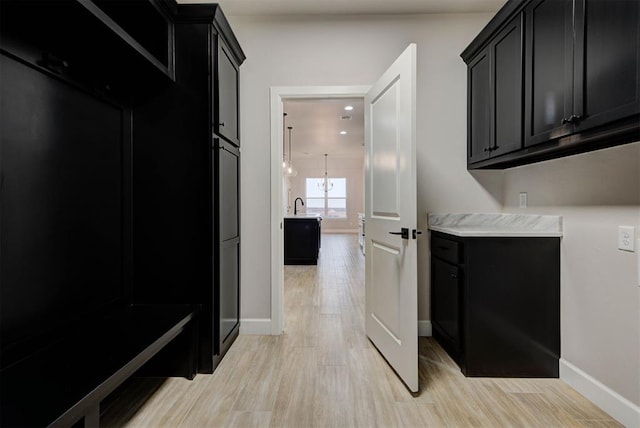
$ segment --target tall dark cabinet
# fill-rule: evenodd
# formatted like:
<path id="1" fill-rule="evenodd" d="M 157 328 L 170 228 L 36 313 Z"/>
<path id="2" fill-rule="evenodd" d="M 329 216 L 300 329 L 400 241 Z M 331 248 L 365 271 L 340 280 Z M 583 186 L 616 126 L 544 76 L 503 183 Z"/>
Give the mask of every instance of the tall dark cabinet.
<path id="1" fill-rule="evenodd" d="M 239 148 L 239 67 L 246 57 L 218 4 L 202 5 L 177 5 L 175 12 L 175 83 L 134 108 L 134 118 L 140 118 L 139 124 L 134 121 L 133 173 L 134 259 L 134 301 L 141 303 L 195 303 L 201 305 L 199 352 L 199 372 L 212 372 L 239 332 L 240 261 L 239 192 L 240 153 Z"/>

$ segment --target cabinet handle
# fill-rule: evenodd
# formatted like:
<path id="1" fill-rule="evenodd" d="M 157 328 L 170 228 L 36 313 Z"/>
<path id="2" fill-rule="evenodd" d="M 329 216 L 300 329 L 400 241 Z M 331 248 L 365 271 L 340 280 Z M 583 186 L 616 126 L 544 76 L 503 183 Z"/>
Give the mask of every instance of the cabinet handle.
<path id="1" fill-rule="evenodd" d="M 458 278 L 457 274 L 450 274 L 450 276 L 452 279 L 456 279 Z"/>
<path id="2" fill-rule="evenodd" d="M 578 122 L 584 117 L 579 115 L 573 115 L 573 114 L 568 118 L 564 118 L 562 119 L 561 124 L 573 124 Z"/>
<path id="3" fill-rule="evenodd" d="M 224 127 L 225 126 L 224 122 L 220 122 L 219 125 L 219 126 Z"/>

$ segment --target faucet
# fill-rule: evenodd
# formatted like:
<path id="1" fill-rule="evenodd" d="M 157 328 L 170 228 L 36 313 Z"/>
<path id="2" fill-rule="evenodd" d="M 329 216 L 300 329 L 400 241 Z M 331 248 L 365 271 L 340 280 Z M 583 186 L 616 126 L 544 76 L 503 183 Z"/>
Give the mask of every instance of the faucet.
<path id="1" fill-rule="evenodd" d="M 297 215 L 297 203 L 299 199 L 301 203 L 303 207 L 304 206 L 304 202 L 302 198 L 301 197 L 297 197 L 294 201 L 294 215 Z"/>

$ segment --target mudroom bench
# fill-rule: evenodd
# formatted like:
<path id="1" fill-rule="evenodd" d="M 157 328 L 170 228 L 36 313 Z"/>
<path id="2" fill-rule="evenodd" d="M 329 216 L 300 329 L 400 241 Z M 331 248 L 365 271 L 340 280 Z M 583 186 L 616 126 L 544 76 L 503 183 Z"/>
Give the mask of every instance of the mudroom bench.
<path id="1" fill-rule="evenodd" d="M 84 426 L 99 427 L 100 402 L 136 372 L 154 376 L 181 376 L 193 379 L 197 370 L 197 327 L 196 318 L 199 307 L 188 305 L 134 305 L 119 308 L 97 316 L 78 321 L 63 334 L 52 334 L 47 346 L 23 356 L 12 355 L 11 348 L 3 353 L 2 369 L 0 373 L 0 392 L 2 407 L 0 411 L 0 427 L 72 426 L 84 419 Z"/>

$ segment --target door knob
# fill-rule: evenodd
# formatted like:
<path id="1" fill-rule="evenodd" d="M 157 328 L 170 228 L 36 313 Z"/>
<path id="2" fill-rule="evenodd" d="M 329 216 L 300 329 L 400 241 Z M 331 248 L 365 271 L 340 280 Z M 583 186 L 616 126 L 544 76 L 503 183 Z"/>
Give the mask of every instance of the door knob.
<path id="1" fill-rule="evenodd" d="M 402 239 L 409 239 L 409 229 L 407 228 L 401 228 L 401 231 L 399 232 L 389 232 L 389 234 L 396 235 L 400 235 Z"/>

